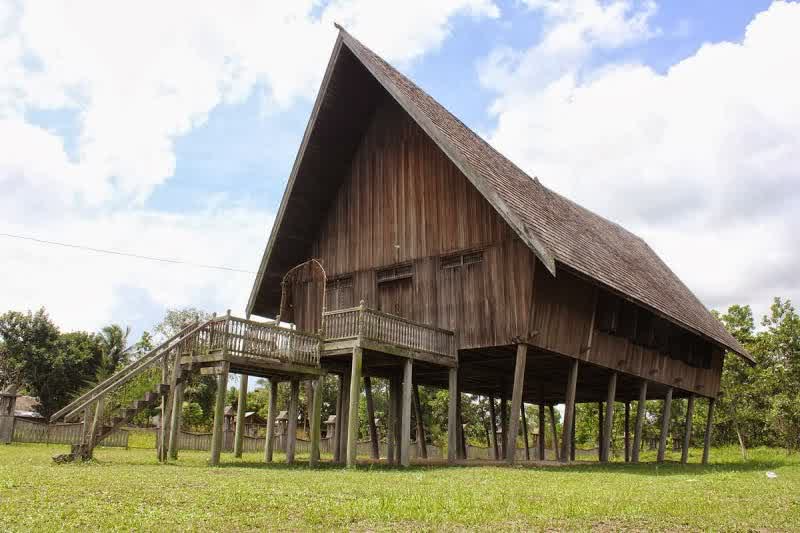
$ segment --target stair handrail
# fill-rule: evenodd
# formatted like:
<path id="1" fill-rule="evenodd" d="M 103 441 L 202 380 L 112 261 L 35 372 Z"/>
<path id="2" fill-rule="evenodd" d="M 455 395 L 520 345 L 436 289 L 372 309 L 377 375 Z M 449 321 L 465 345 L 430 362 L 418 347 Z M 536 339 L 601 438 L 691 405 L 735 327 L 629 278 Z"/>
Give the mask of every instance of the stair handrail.
<path id="1" fill-rule="evenodd" d="M 49 421 L 54 422 L 64 417 L 65 421 L 93 402 L 100 396 L 109 390 L 131 379 L 146 369 L 152 363 L 159 360 L 182 339 L 192 334 L 202 326 L 197 326 L 198 321 L 189 324 L 146 354 L 114 374 L 91 389 L 51 416 Z"/>

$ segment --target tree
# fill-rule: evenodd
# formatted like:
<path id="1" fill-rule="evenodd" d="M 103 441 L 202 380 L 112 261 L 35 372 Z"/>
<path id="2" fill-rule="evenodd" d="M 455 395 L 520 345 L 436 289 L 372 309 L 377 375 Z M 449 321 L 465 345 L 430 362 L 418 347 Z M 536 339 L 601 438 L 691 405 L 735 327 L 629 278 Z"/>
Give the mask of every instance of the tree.
<path id="1" fill-rule="evenodd" d="M 99 335 L 99 340 L 102 351 L 102 357 L 99 365 L 96 371 L 96 379 L 97 383 L 101 382 L 129 363 L 134 350 L 134 346 L 128 346 L 128 337 L 130 333 L 130 327 L 122 327 L 116 324 L 112 324 L 103 328 Z"/>

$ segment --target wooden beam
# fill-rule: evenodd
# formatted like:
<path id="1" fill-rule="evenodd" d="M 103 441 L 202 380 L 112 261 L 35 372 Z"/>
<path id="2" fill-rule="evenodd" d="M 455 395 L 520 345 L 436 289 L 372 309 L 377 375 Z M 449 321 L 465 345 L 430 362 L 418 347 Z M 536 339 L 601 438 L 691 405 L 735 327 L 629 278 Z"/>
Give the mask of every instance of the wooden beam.
<path id="1" fill-rule="evenodd" d="M 295 454 L 297 435 L 297 422 L 299 402 L 299 395 L 300 385 L 299 378 L 295 378 L 290 381 L 290 393 L 289 406 L 287 416 L 288 420 L 287 429 L 286 460 L 288 464 L 293 464 L 295 460 Z"/>
<path id="2" fill-rule="evenodd" d="M 493 456 L 494 460 L 498 460 L 500 456 L 499 453 L 500 452 L 497 437 L 497 423 L 496 418 L 495 399 L 493 396 L 489 396 L 489 404 L 490 424 L 492 433 L 492 437 L 491 441 L 493 449 Z"/>
<path id="3" fill-rule="evenodd" d="M 537 460 L 545 460 L 546 458 L 545 454 L 546 446 L 546 435 L 545 412 L 545 405 L 540 401 L 538 408 L 538 436 L 537 447 L 538 451 L 537 456 Z"/>
<path id="4" fill-rule="evenodd" d="M 388 464 L 395 464 L 396 460 L 395 445 L 396 440 L 395 436 L 396 422 L 398 415 L 396 411 L 397 402 L 396 399 L 397 392 L 396 387 L 396 382 L 394 376 L 388 378 L 388 403 L 387 408 L 388 412 L 387 421 L 387 433 L 386 437 L 387 443 L 387 460 Z"/>
<path id="5" fill-rule="evenodd" d="M 342 451 L 340 448 L 342 420 L 343 420 L 343 407 L 342 407 L 345 395 L 344 388 L 344 374 L 339 374 L 337 380 L 337 393 L 335 411 L 335 424 L 332 439 L 333 437 L 333 461 L 338 464 L 341 460 Z"/>
<path id="6" fill-rule="evenodd" d="M 549 406 L 550 422 L 553 440 L 554 454 L 556 460 L 560 459 L 561 450 L 559 446 L 558 437 L 557 427 L 555 413 L 555 409 L 554 405 L 550 404 Z"/>
<path id="7" fill-rule="evenodd" d="M 639 395 L 635 425 L 633 446 L 631 456 L 631 462 L 637 464 L 639 460 L 642 439 L 643 423 L 645 417 L 648 382 L 645 380 L 641 380 L 640 384 Z"/>
<path id="8" fill-rule="evenodd" d="M 310 421 L 310 432 L 311 446 L 309 462 L 311 466 L 315 466 L 319 464 L 320 454 L 321 424 L 321 413 L 323 390 L 323 377 L 318 377 L 312 382 L 313 396 Z"/>
<path id="9" fill-rule="evenodd" d="M 351 368 L 342 375 L 342 398 L 340 416 L 337 420 L 339 444 L 338 443 L 339 455 L 338 462 L 346 464 L 348 450 L 347 446 L 349 430 L 350 393 L 351 387 Z"/>
<path id="10" fill-rule="evenodd" d="M 267 431 L 265 443 L 265 452 L 264 461 L 268 463 L 273 461 L 274 441 L 274 434 L 277 411 L 278 381 L 273 378 L 268 378 L 269 386 L 268 412 L 267 419 Z"/>
<path id="11" fill-rule="evenodd" d="M 618 376 L 617 372 L 613 372 L 609 378 L 606 405 L 606 412 L 604 429 L 603 434 L 603 445 L 602 449 L 603 453 L 602 462 L 608 462 L 610 456 L 612 439 L 614 411 L 616 394 L 617 380 Z"/>
<path id="12" fill-rule="evenodd" d="M 597 450 L 598 452 L 598 461 L 603 462 L 604 431 L 604 422 L 603 401 L 598 402 L 598 438 L 597 442 L 598 446 Z"/>
<path id="13" fill-rule="evenodd" d="M 395 387 L 396 393 L 394 397 L 395 401 L 395 420 L 394 424 L 395 448 L 395 464 L 400 464 L 401 460 L 401 454 L 402 448 L 401 444 L 402 438 L 402 402 L 403 398 L 402 394 L 402 376 L 394 376 Z"/>
<path id="14" fill-rule="evenodd" d="M 412 380 L 413 364 L 411 359 L 405 359 L 403 362 L 402 403 L 401 415 L 400 462 L 401 466 L 406 467 L 410 466 L 410 443 L 411 421 L 412 397 Z"/>
<path id="15" fill-rule="evenodd" d="M 579 360 L 574 359 L 570 367 L 565 395 L 566 399 L 565 406 L 565 413 L 563 430 L 562 449 L 560 461 L 565 463 L 570 460 L 572 453 L 573 422 L 575 414 L 575 403 L 577 382 L 579 367 Z"/>
<path id="16" fill-rule="evenodd" d="M 529 436 L 527 418 L 524 402 L 521 407 L 521 416 L 523 437 L 525 454 L 525 460 L 530 462 L 530 455 Z"/>
<path id="17" fill-rule="evenodd" d="M 670 424 L 671 410 L 671 405 L 673 393 L 673 387 L 668 387 L 663 406 L 662 420 L 659 446 L 657 456 L 657 461 L 660 463 L 664 461 Z"/>
<path id="18" fill-rule="evenodd" d="M 509 464 L 513 464 L 515 460 L 516 450 L 516 441 L 519 431 L 520 412 L 523 404 L 522 400 L 528 347 L 526 343 L 517 345 L 515 368 L 512 393 L 512 397 L 511 414 L 509 422 L 509 433 L 505 435 L 507 444 L 506 461 Z"/>
<path id="19" fill-rule="evenodd" d="M 347 439 L 347 467 L 356 467 L 357 461 L 358 434 L 359 428 L 359 407 L 361 383 L 361 375 L 363 359 L 363 349 L 358 346 L 353 349 L 352 356 L 350 381 L 349 404 Z"/>
<path id="20" fill-rule="evenodd" d="M 172 419 L 170 425 L 170 435 L 168 451 L 168 455 L 170 459 L 175 460 L 178 458 L 179 440 L 182 416 L 182 410 L 184 395 L 184 382 L 182 378 L 182 369 L 181 365 L 177 365 L 178 379 L 176 385 L 173 405 L 172 408 Z"/>
<path id="21" fill-rule="evenodd" d="M 624 404 L 624 459 L 625 463 L 630 462 L 630 401 L 626 400 Z"/>
<path id="22" fill-rule="evenodd" d="M 366 401 L 366 407 L 371 448 L 371 458 L 375 460 L 379 460 L 380 454 L 379 442 L 375 420 L 374 400 L 373 397 L 371 379 L 368 375 L 363 378 Z"/>
<path id="23" fill-rule="evenodd" d="M 210 457 L 209 464 L 213 466 L 218 466 L 223 445 L 223 422 L 224 416 L 225 398 L 227 390 L 229 363 L 221 361 L 222 373 L 217 376 L 217 387 L 215 401 L 215 406 L 213 424 L 211 452 Z"/>
<path id="24" fill-rule="evenodd" d="M 448 371 L 448 391 L 449 395 L 448 400 L 448 464 L 454 464 L 458 456 L 457 427 L 458 422 L 457 411 L 457 407 L 459 399 L 458 384 L 458 368 L 450 368 Z"/>
<path id="25" fill-rule="evenodd" d="M 500 401 L 501 423 L 502 438 L 501 441 L 501 449 L 502 457 L 505 458 L 508 456 L 508 435 L 509 431 L 508 424 L 508 417 L 507 400 L 503 394 Z"/>
<path id="26" fill-rule="evenodd" d="M 248 374 L 242 374 L 240 377 L 240 382 L 238 398 L 235 433 L 234 440 L 234 456 L 239 459 L 242 455 L 242 442 L 244 434 L 244 429 L 246 410 L 248 379 Z"/>
<path id="27" fill-rule="evenodd" d="M 695 400 L 695 395 L 691 393 L 687 401 L 687 406 L 685 428 L 684 438 L 682 450 L 681 461 L 682 465 L 688 463 L 688 456 L 692 433 L 692 423 Z"/>
<path id="28" fill-rule="evenodd" d="M 576 420 L 577 416 L 576 411 L 576 405 L 573 408 L 573 413 L 571 431 L 570 457 L 570 461 L 576 461 Z"/>
<path id="29" fill-rule="evenodd" d="M 715 398 L 708 398 L 708 407 L 704 440 L 704 447 L 702 459 L 702 464 L 704 465 L 708 464 L 713 424 L 713 417 L 715 402 Z"/>
<path id="30" fill-rule="evenodd" d="M 427 459 L 427 449 L 426 436 L 424 426 L 423 412 L 419 396 L 419 389 L 417 384 L 414 384 L 413 393 L 413 397 L 415 413 L 418 453 L 420 458 Z"/>

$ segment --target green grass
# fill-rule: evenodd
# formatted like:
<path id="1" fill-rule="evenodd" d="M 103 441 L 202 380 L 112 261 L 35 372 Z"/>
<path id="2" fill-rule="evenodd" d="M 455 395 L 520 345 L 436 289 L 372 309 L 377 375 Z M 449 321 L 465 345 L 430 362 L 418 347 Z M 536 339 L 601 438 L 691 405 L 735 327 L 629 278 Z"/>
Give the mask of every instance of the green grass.
<path id="1" fill-rule="evenodd" d="M 743 463 L 734 448 L 713 450 L 713 465 L 643 464 L 638 466 L 619 464 L 605 466 L 589 463 L 565 467 L 413 467 L 405 471 L 381 466 L 364 466 L 352 471 L 326 464 L 319 469 L 281 464 L 264 465 L 259 454 L 246 455 L 241 461 L 223 454 L 223 467 L 206 467 L 207 453 L 183 452 L 175 464 L 157 465 L 152 449 L 98 449 L 95 461 L 87 464 L 54 465 L 50 456 L 65 451 L 65 447 L 15 444 L 0 446 L 0 531 L 105 530 L 253 530 L 276 529 L 438 530 L 442 529 L 525 530 L 555 529 L 584 530 L 652 529 L 661 530 L 695 530 L 800 529 L 800 457 L 777 450 L 752 450 L 748 463 Z M 768 469 L 777 472 L 777 480 L 765 477 Z"/>

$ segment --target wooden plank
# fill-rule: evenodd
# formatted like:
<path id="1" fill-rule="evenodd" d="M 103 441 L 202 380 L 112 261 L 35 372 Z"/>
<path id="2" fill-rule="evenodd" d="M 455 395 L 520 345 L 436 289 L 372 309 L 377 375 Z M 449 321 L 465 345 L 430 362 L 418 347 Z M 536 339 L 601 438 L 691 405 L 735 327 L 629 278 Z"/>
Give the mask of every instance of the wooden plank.
<path id="1" fill-rule="evenodd" d="M 545 405 L 541 401 L 538 405 L 538 431 L 537 454 L 537 460 L 546 460 L 546 440 Z"/>
<path id="2" fill-rule="evenodd" d="M 702 460 L 702 464 L 704 465 L 708 464 L 713 424 L 713 416 L 715 404 L 715 398 L 708 398 L 708 406 L 706 424 L 704 439 L 704 446 Z"/>
<path id="3" fill-rule="evenodd" d="M 692 433 L 692 421 L 694 410 L 695 398 L 694 394 L 690 394 L 687 400 L 686 422 L 685 423 L 684 438 L 682 450 L 681 461 L 682 465 L 688 463 L 688 456 Z"/>
<path id="4" fill-rule="evenodd" d="M 413 363 L 411 359 L 406 359 L 403 363 L 402 397 L 401 420 L 400 445 L 400 465 L 407 468 L 410 464 L 410 443 L 412 396 L 412 381 Z"/>
<path id="5" fill-rule="evenodd" d="M 417 384 L 415 382 L 413 392 L 413 396 L 416 424 L 418 455 L 421 459 L 428 459 L 427 449 L 426 436 L 424 425 L 424 417 L 419 395 L 419 389 Z"/>
<path id="6" fill-rule="evenodd" d="M 624 404 L 624 459 L 625 463 L 630 462 L 630 401 L 626 400 Z"/>
<path id="7" fill-rule="evenodd" d="M 571 459 L 573 428 L 573 422 L 575 414 L 575 406 L 576 390 L 579 367 L 579 360 L 573 360 L 570 368 L 565 396 L 566 396 L 564 422 L 563 427 L 562 450 L 559 460 L 562 462 L 567 462 Z"/>
<path id="8" fill-rule="evenodd" d="M 504 435 L 506 439 L 506 455 L 505 459 L 508 464 L 513 464 L 515 460 L 516 450 L 516 441 L 519 431 L 519 426 L 520 414 L 522 407 L 522 400 L 528 348 L 527 344 L 519 344 L 517 347 L 515 367 L 513 383 L 512 398 L 510 417 L 508 426 L 509 430 L 508 434 Z"/>
<path id="9" fill-rule="evenodd" d="M 459 399 L 458 384 L 458 368 L 450 368 L 448 372 L 448 424 L 447 428 L 448 434 L 448 456 L 447 460 L 450 465 L 456 462 L 458 455 L 457 449 L 458 445 L 457 433 L 458 429 L 457 407 Z"/>
<path id="10" fill-rule="evenodd" d="M 370 448 L 371 458 L 377 461 L 380 457 L 379 442 L 377 428 L 375 421 L 375 416 L 374 403 L 371 380 L 370 376 L 364 376 L 364 386 L 366 401 L 366 408 L 368 421 L 368 425 L 370 437 Z"/>
<path id="11" fill-rule="evenodd" d="M 348 467 L 356 467 L 359 423 L 359 407 L 361 383 L 361 376 L 363 357 L 363 352 L 361 347 L 358 346 L 353 349 L 351 366 L 348 421 L 347 432 L 347 458 L 346 462 Z"/>
<path id="12" fill-rule="evenodd" d="M 634 438 L 633 446 L 631 456 L 631 462 L 638 465 L 641 447 L 643 432 L 643 426 L 646 410 L 646 406 L 648 382 L 645 379 L 640 381 L 639 397 L 637 405 L 637 414 L 635 423 Z"/>
<path id="13" fill-rule="evenodd" d="M 267 464 L 273 462 L 275 424 L 276 420 L 277 412 L 278 381 L 273 378 L 268 378 L 269 388 L 268 410 L 267 421 L 267 429 L 265 445 L 265 453 L 264 460 Z"/>
<path id="14" fill-rule="evenodd" d="M 311 436 L 310 465 L 315 466 L 319 463 L 320 457 L 321 420 L 321 414 L 323 391 L 322 377 L 318 377 L 313 382 L 313 397 L 310 422 L 311 426 Z"/>
<path id="15" fill-rule="evenodd" d="M 671 409 L 671 405 L 673 393 L 673 388 L 670 386 L 667 390 L 666 395 L 664 400 L 659 443 L 659 446 L 657 454 L 657 462 L 661 463 L 664 461 L 670 424 Z"/>
<path id="16" fill-rule="evenodd" d="M 229 365 L 226 361 L 222 363 L 223 372 L 217 376 L 217 388 L 215 396 L 215 404 L 212 437 L 212 444 L 209 463 L 212 466 L 218 466 L 223 444 L 223 423 L 225 402 L 225 398 L 227 390 L 228 374 Z"/>
<path id="17" fill-rule="evenodd" d="M 521 407 L 522 430 L 523 434 L 525 457 L 526 461 L 530 461 L 530 455 L 529 436 L 527 418 L 524 402 Z"/>
<path id="18" fill-rule="evenodd" d="M 241 458 L 242 454 L 242 442 L 245 420 L 247 398 L 248 376 L 247 374 L 241 374 L 238 398 L 236 420 L 236 425 L 234 439 L 234 456 L 237 458 Z"/>
<path id="19" fill-rule="evenodd" d="M 490 424 L 492 435 L 491 442 L 492 440 L 493 456 L 493 460 L 499 460 L 500 456 L 500 451 L 497 436 L 498 431 L 496 417 L 495 399 L 493 396 L 489 396 L 489 402 Z"/>
<path id="20" fill-rule="evenodd" d="M 561 453 L 561 449 L 559 445 L 557 427 L 555 413 L 555 407 L 551 404 L 549 405 L 550 423 L 553 440 L 554 454 L 556 460 L 560 460 Z"/>

